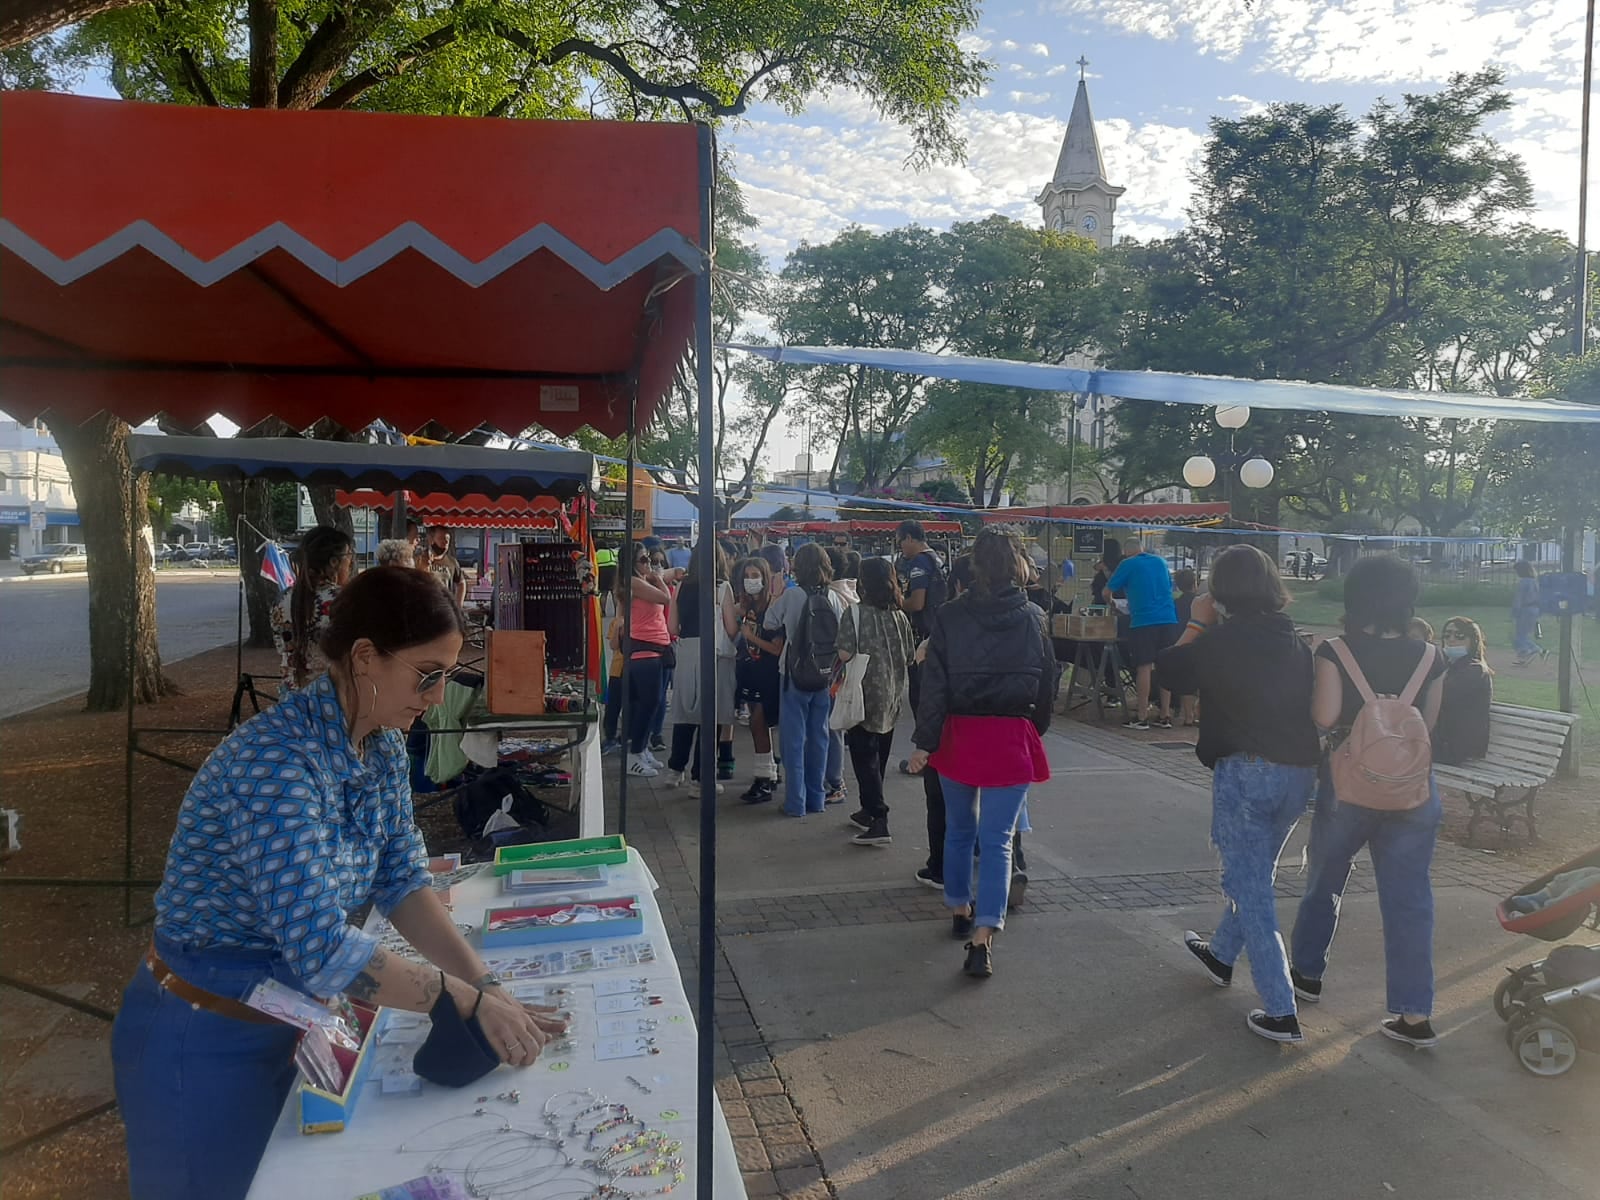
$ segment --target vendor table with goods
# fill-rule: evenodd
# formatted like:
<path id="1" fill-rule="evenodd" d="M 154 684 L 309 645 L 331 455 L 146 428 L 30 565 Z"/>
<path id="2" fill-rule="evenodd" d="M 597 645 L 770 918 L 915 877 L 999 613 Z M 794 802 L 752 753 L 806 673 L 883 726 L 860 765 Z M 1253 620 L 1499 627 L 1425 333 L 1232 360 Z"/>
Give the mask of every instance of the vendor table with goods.
<path id="1" fill-rule="evenodd" d="M 353 1200 L 429 1176 L 433 1183 L 393 1196 L 468 1196 L 483 1200 L 570 1200 L 696 1194 L 696 1026 L 655 895 L 658 884 L 636 850 L 628 848 L 625 861 L 605 866 L 497 873 L 492 863 L 451 872 L 436 879 L 454 916 L 508 989 L 527 1002 L 556 1004 L 572 1015 L 569 1030 L 526 1069 L 503 1066 L 459 1090 L 438 1086 L 413 1075 L 410 1061 L 430 1028 L 427 1016 L 383 1009 L 374 1025 L 364 1077 L 342 1132 L 303 1135 L 300 1086 L 292 1091 L 251 1187 L 249 1200 Z M 712 1169 L 716 1196 L 737 1200 L 745 1195 L 728 1128 L 718 1104 Z M 374 913 L 366 928 L 393 936 L 385 921 Z M 490 925 L 488 909 L 517 908 Z M 517 853 L 537 855 L 541 846 L 517 847 Z"/>

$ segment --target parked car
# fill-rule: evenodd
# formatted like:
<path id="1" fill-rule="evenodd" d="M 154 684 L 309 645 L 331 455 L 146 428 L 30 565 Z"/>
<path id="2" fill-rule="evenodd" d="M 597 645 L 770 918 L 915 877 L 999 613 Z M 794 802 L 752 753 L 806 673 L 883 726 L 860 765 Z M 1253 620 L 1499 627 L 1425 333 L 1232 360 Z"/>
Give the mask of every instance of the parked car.
<path id="1" fill-rule="evenodd" d="M 171 562 L 177 553 L 179 548 L 173 544 L 163 543 L 156 549 L 155 556 L 155 560 L 158 564 Z"/>
<path id="2" fill-rule="evenodd" d="M 39 554 L 24 557 L 21 561 L 22 571 L 28 575 L 43 573 L 58 574 L 68 571 L 87 571 L 87 555 L 85 545 L 76 543 L 62 543 L 48 546 Z"/>

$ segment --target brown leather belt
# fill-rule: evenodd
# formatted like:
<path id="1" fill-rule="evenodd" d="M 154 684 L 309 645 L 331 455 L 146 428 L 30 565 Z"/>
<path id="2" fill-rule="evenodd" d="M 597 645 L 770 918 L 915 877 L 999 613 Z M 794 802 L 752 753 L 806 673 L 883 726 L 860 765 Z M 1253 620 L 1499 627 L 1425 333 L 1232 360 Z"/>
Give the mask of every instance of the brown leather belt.
<path id="1" fill-rule="evenodd" d="M 210 992 L 190 984 L 175 973 L 162 961 L 152 943 L 146 952 L 145 961 L 158 985 L 197 1009 L 201 1009 L 229 1018 L 255 1024 L 284 1024 L 276 1019 L 239 1001 Z"/>

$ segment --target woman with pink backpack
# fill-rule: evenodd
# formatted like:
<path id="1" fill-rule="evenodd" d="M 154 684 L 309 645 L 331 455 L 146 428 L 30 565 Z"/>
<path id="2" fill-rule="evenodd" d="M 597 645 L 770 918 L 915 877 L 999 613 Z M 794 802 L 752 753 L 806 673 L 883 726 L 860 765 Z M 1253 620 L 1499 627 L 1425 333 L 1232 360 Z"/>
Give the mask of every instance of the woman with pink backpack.
<path id="1" fill-rule="evenodd" d="M 1383 921 L 1389 1018 L 1381 1023 L 1383 1035 L 1420 1049 L 1438 1044 L 1430 1022 L 1433 999 L 1433 898 L 1429 873 L 1441 815 L 1440 797 L 1431 772 L 1430 732 L 1437 718 L 1445 661 L 1431 644 L 1405 636 L 1421 588 L 1414 567 L 1394 556 L 1382 555 L 1360 559 L 1345 579 L 1344 637 L 1326 640 L 1317 650 L 1312 705 L 1313 721 L 1331 734 L 1331 749 L 1322 764 L 1310 838 L 1308 879 L 1291 940 L 1291 978 L 1296 995 L 1306 1002 L 1319 1002 L 1343 896 L 1355 854 L 1369 846 Z"/>

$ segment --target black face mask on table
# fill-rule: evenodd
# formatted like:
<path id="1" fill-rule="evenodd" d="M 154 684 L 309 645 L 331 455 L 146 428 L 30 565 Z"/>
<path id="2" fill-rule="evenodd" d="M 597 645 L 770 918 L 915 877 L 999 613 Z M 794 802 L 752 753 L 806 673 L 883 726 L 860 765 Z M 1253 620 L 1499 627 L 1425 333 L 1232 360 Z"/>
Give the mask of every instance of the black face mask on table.
<path id="1" fill-rule="evenodd" d="M 500 1065 L 500 1060 L 491 1047 L 474 1012 L 472 1016 L 464 1018 L 460 1015 L 448 991 L 444 989 L 429 1013 L 433 1028 L 413 1059 L 413 1071 L 422 1078 L 443 1086 L 458 1088 L 474 1083 Z"/>

